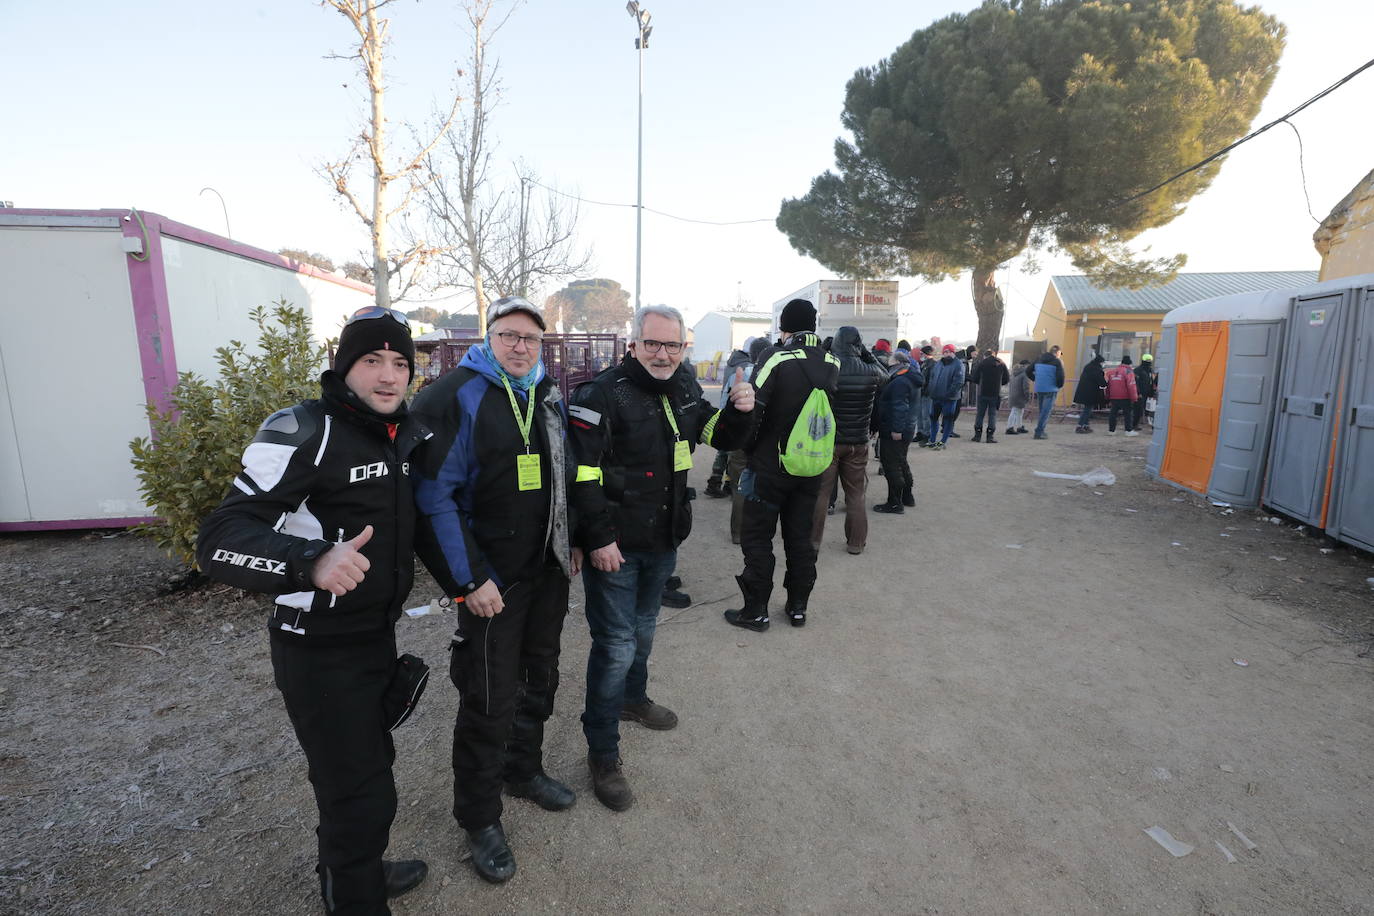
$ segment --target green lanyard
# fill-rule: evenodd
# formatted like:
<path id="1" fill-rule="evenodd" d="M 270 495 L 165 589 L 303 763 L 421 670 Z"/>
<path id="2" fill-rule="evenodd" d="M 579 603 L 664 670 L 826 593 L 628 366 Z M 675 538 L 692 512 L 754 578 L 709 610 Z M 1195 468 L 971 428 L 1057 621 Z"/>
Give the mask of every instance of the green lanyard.
<path id="1" fill-rule="evenodd" d="M 681 441 L 681 436 L 669 400 L 665 395 L 660 395 L 665 414 L 672 431 L 674 435 L 675 441 Z"/>
<path id="2" fill-rule="evenodd" d="M 523 419 L 515 396 L 507 378 L 502 377 L 502 382 L 510 401 L 516 422 L 525 444 L 526 454 L 530 454 L 530 431 L 532 427 L 535 406 L 533 388 L 527 394 L 527 409 Z"/>

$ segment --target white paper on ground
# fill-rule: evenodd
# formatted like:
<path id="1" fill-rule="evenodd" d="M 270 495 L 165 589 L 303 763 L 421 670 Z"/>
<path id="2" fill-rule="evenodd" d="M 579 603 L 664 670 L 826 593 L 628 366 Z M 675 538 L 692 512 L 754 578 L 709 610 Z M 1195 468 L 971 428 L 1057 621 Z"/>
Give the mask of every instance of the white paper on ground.
<path id="1" fill-rule="evenodd" d="M 1231 832 L 1240 840 L 1247 850 L 1254 851 L 1258 849 L 1257 845 L 1255 844 L 1231 822 L 1227 821 L 1227 825 Z"/>
<path id="2" fill-rule="evenodd" d="M 1168 831 L 1158 825 L 1143 830 L 1162 847 L 1175 857 L 1183 857 L 1194 851 L 1195 847 L 1177 840 L 1170 835 Z"/>

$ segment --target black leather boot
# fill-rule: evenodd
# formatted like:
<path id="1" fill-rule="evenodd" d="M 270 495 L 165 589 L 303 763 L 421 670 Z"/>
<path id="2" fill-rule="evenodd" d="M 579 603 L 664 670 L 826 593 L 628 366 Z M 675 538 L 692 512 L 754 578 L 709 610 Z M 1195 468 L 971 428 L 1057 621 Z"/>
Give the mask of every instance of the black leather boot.
<path id="1" fill-rule="evenodd" d="M 975 433 L 972 440 L 974 442 L 981 442 L 983 430 L 982 427 L 975 427 Z"/>
<path id="2" fill-rule="evenodd" d="M 793 627 L 801 627 L 805 625 L 807 606 L 810 589 L 803 590 L 789 591 L 785 609 L 788 620 Z"/>
<path id="3" fill-rule="evenodd" d="M 901 504 L 905 507 L 915 507 L 916 503 L 914 497 L 914 486 L 907 486 L 902 490 Z"/>
<path id="4" fill-rule="evenodd" d="M 383 868 L 386 898 L 392 899 L 400 896 L 415 888 L 425 879 L 428 870 L 425 862 L 420 860 L 402 860 L 400 861 L 383 861 Z"/>
<path id="5" fill-rule="evenodd" d="M 988 428 L 986 438 L 986 442 L 990 444 L 997 442 L 994 437 L 994 429 L 991 427 Z"/>
<path id="6" fill-rule="evenodd" d="M 743 608 L 726 610 L 723 615 L 725 620 L 732 625 L 758 632 L 764 632 L 769 628 L 770 624 L 767 608 L 767 595 L 756 595 L 747 585 L 742 576 L 736 576 L 743 598 Z"/>
<path id="7" fill-rule="evenodd" d="M 528 780 L 518 781 L 505 781 L 506 792 L 513 797 L 529 799 L 547 811 L 558 811 L 565 810 L 573 806 L 576 800 L 576 795 L 568 786 L 540 771 Z"/>
<path id="8" fill-rule="evenodd" d="M 900 494 L 903 488 L 889 477 L 888 482 L 888 495 L 886 501 L 873 507 L 874 512 L 890 514 L 902 514 L 904 510 Z"/>
<path id="9" fill-rule="evenodd" d="M 512 853 L 508 845 L 500 821 L 496 823 L 476 830 L 466 830 L 468 842 L 472 855 L 472 863 L 479 876 L 490 883 L 504 883 L 516 872 L 516 864 Z"/>

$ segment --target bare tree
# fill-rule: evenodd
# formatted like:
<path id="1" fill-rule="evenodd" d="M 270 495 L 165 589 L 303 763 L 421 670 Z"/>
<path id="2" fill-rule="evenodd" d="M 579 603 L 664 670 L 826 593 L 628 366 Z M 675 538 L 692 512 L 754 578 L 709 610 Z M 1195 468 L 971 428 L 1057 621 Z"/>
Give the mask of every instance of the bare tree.
<path id="1" fill-rule="evenodd" d="M 516 163 L 518 186 L 513 195 L 507 193 L 508 204 L 498 220 L 487 250 L 483 254 L 486 273 L 494 287 L 505 293 L 529 297 L 540 287 L 570 279 L 591 269 L 592 258 L 589 250 L 577 248 L 575 237 L 580 211 L 576 199 L 562 196 L 556 189 L 545 187 L 531 169 L 523 163 Z"/>
<path id="2" fill-rule="evenodd" d="M 485 311 L 492 294 L 530 296 L 539 285 L 565 280 L 588 269 L 591 253 L 577 250 L 574 239 L 579 212 L 575 202 L 543 186 L 534 170 L 517 163 L 515 185 L 498 187 L 491 177 L 493 141 L 489 132 L 491 113 L 500 103 L 499 62 L 488 57 L 489 44 L 519 3 L 506 7 L 497 0 L 465 0 L 462 6 L 469 23 L 471 43 L 462 119 L 423 163 L 424 183 L 420 196 L 428 219 L 426 230 L 435 241 L 436 285 L 472 291 L 481 332 L 485 333 Z"/>
<path id="3" fill-rule="evenodd" d="M 392 280 L 408 267 L 412 268 L 393 299 L 402 300 L 428 261 L 436 255 L 435 248 L 418 239 L 409 238 L 404 250 L 396 254 L 390 250 L 389 226 L 392 219 L 404 215 L 413 196 L 424 187 L 422 164 L 440 140 L 448 134 L 463 98 L 456 92 L 447 115 L 441 118 L 431 140 L 419 145 L 419 151 L 393 168 L 388 168 L 384 70 L 389 20 L 378 18 L 378 11 L 395 0 L 322 0 L 322 4 L 335 9 L 347 19 L 357 34 L 357 47 L 351 54 L 330 56 L 339 59 L 356 59 L 368 86 L 369 114 L 345 158 L 322 165 L 321 171 L 339 195 L 346 200 L 370 232 L 372 251 L 372 266 L 377 305 L 389 308 L 392 302 Z M 350 185 L 350 171 L 359 159 L 368 163 L 372 178 L 371 202 L 365 206 Z M 398 204 L 388 207 L 387 195 L 390 184 L 400 179 L 405 183 L 405 193 Z"/>

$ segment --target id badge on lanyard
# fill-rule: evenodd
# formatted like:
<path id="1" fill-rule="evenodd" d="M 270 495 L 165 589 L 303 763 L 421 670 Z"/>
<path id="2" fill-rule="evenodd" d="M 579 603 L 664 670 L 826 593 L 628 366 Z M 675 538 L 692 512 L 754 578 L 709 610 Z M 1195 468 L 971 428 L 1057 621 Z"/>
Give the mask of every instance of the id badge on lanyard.
<path id="1" fill-rule="evenodd" d="M 674 472 L 690 470 L 693 465 L 689 443 L 682 439 L 679 431 L 671 405 L 666 395 L 661 395 L 661 400 L 664 411 L 674 437 L 674 459 L 673 468 Z"/>
<path id="2" fill-rule="evenodd" d="M 674 443 L 674 472 L 679 471 L 690 470 L 693 465 L 692 455 L 689 447 L 689 443 L 685 441 L 679 440 Z"/>
<path id="3" fill-rule="evenodd" d="M 541 485 L 541 466 L 539 453 L 516 455 L 517 481 L 519 491 L 538 490 Z"/>
<path id="4" fill-rule="evenodd" d="M 534 402 L 535 392 L 532 390 L 527 393 L 527 410 L 522 416 L 516 399 L 508 381 L 502 377 L 502 381 L 509 398 L 518 428 L 525 443 L 526 454 L 516 454 L 517 488 L 521 492 L 541 489 L 541 456 L 537 453 L 532 453 L 530 449 L 530 431 L 532 427 L 535 406 Z"/>

